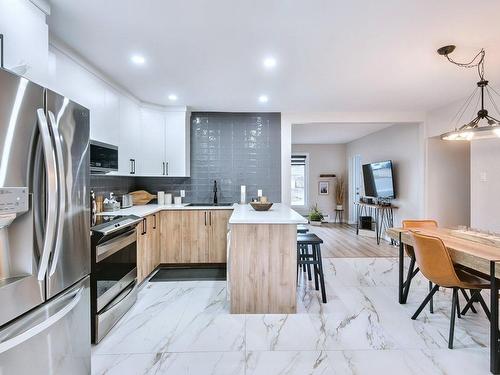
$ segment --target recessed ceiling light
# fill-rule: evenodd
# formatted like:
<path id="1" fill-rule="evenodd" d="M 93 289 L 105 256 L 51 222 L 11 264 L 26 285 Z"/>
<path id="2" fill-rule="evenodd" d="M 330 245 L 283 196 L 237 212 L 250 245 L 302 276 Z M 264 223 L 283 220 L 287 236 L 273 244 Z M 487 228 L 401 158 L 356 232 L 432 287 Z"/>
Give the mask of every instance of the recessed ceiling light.
<path id="1" fill-rule="evenodd" d="M 264 67 L 270 69 L 275 67 L 277 63 L 276 59 L 272 57 L 268 57 L 264 59 L 263 62 Z"/>
<path id="2" fill-rule="evenodd" d="M 176 101 L 178 99 L 177 95 L 173 94 L 170 94 L 168 97 L 169 100 L 172 101 Z"/>
<path id="3" fill-rule="evenodd" d="M 143 56 L 139 55 L 136 54 L 131 57 L 131 60 L 134 64 L 141 65 L 145 63 L 145 58 Z"/>
<path id="4" fill-rule="evenodd" d="M 259 102 L 263 103 L 267 103 L 268 101 L 268 96 L 264 95 L 260 95 L 262 96 L 259 96 L 258 101 L 259 99 Z"/>

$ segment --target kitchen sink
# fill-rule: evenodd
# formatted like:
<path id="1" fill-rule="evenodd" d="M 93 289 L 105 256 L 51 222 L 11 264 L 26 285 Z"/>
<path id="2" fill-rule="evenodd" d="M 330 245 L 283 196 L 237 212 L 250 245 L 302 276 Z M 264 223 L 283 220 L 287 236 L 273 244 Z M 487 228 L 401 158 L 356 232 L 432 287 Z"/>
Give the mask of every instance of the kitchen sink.
<path id="1" fill-rule="evenodd" d="M 186 206 L 192 206 L 211 207 L 228 207 L 233 206 L 233 203 L 220 203 L 216 204 L 212 203 L 190 203 Z"/>

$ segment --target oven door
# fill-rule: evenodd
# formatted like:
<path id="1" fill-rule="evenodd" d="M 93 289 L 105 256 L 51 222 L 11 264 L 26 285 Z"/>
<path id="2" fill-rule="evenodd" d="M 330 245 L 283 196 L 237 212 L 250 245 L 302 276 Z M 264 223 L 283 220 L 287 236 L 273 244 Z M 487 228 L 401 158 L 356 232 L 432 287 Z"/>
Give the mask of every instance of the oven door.
<path id="1" fill-rule="evenodd" d="M 105 307 L 125 289 L 136 280 L 137 272 L 137 246 L 136 242 L 137 236 L 135 228 L 118 235 L 96 246 L 96 263 L 94 275 L 96 286 L 96 302 L 97 312 L 101 311 Z"/>

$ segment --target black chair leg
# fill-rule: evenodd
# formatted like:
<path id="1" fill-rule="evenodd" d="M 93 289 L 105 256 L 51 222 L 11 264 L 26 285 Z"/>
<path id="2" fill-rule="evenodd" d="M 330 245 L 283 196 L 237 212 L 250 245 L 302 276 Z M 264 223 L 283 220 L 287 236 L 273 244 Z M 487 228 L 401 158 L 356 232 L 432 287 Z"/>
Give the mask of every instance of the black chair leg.
<path id="1" fill-rule="evenodd" d="M 316 245 L 316 255 L 318 263 L 319 275 L 321 287 L 322 301 L 323 303 L 327 303 L 326 292 L 324 280 L 324 276 L 322 264 L 322 258 L 321 254 L 320 245 Z"/>
<path id="2" fill-rule="evenodd" d="M 434 308 L 433 301 L 433 297 L 431 297 L 429 305 L 430 312 L 431 314 L 435 312 L 434 311 L 433 306 Z M 433 284 L 430 280 L 429 282 L 429 292 L 431 292 L 433 288 Z"/>
<path id="3" fill-rule="evenodd" d="M 457 316 L 460 320 L 461 318 L 460 302 L 458 292 L 458 287 L 456 290 L 457 297 L 456 295 L 456 310 Z"/>
<path id="4" fill-rule="evenodd" d="M 413 320 L 417 319 L 417 318 L 421 312 L 432 298 L 434 294 L 438 291 L 439 287 L 438 285 L 435 285 L 428 295 L 426 297 L 422 303 L 414 314 L 411 318 Z"/>
<path id="5" fill-rule="evenodd" d="M 408 296 L 412 278 L 413 276 L 414 269 L 416 260 L 413 256 L 410 261 L 410 264 L 408 270 L 407 276 L 403 293 L 403 302 L 406 302 Z"/>
<path id="6" fill-rule="evenodd" d="M 473 303 L 475 300 L 475 298 L 473 298 L 473 291 L 471 291 L 471 297 L 470 299 L 466 291 L 466 290 L 461 288 L 460 290 L 466 301 L 466 305 L 462 311 L 461 314 L 464 315 L 467 311 L 470 308 L 473 313 L 477 313 L 477 311 L 474 306 Z"/>
<path id="7" fill-rule="evenodd" d="M 449 349 L 453 349 L 454 330 L 455 322 L 455 318 L 457 307 L 458 296 L 458 292 L 457 288 L 453 288 L 452 301 L 451 313 L 450 318 L 450 323 L 449 340 L 448 347 Z"/>
<path id="8" fill-rule="evenodd" d="M 481 294 L 481 290 L 477 290 L 477 297 L 484 312 L 489 320 L 491 321 L 491 315 L 490 311 L 483 298 Z"/>

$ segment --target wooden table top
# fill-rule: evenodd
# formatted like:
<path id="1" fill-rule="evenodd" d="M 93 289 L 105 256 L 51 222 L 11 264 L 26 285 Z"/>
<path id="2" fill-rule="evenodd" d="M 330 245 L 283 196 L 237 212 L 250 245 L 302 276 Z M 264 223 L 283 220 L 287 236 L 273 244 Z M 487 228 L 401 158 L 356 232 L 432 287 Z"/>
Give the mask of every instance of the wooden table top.
<path id="1" fill-rule="evenodd" d="M 451 229 L 443 228 L 437 228 L 435 229 L 418 229 L 419 232 L 425 235 L 433 236 L 441 238 L 443 242 L 449 251 L 454 262 L 458 263 L 485 273 L 489 274 L 489 261 L 500 262 L 500 247 L 486 244 L 454 236 Z M 414 245 L 413 239 L 408 230 L 401 228 L 389 228 L 386 232 L 391 239 L 398 241 L 400 233 L 402 242 L 409 245 Z M 500 264 L 497 264 L 496 274 L 500 271 Z"/>

